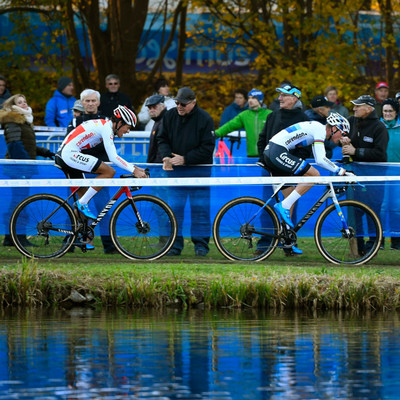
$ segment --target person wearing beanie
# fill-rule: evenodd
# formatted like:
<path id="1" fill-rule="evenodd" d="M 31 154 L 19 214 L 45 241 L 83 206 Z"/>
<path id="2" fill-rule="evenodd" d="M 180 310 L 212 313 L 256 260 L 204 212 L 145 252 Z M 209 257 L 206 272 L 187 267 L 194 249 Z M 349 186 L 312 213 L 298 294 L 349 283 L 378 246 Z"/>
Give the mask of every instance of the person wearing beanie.
<path id="1" fill-rule="evenodd" d="M 271 110 L 264 108 L 262 108 L 264 96 L 263 92 L 257 89 L 252 89 L 248 94 L 248 105 L 249 109 L 242 112 L 234 118 L 223 125 L 218 129 L 215 132 L 216 137 L 222 137 L 227 135 L 228 133 L 243 129 L 246 131 L 247 157 L 257 157 L 258 155 L 257 143 L 259 139 L 259 135 L 263 128 L 269 114 L 271 114 Z"/>
<path id="2" fill-rule="evenodd" d="M 73 96 L 74 86 L 71 78 L 67 77 L 61 77 L 58 81 L 57 85 L 57 89 L 54 93 L 52 98 L 47 102 L 45 113 L 45 125 L 52 127 L 67 127 L 72 119 L 73 115 L 72 109 L 76 100 Z"/>

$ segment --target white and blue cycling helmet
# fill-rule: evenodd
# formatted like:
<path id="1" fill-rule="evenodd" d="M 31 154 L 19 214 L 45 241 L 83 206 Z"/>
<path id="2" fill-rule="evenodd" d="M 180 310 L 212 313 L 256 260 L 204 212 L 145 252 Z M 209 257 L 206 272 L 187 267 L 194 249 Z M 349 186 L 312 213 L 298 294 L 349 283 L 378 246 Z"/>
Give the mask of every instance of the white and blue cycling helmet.
<path id="1" fill-rule="evenodd" d="M 344 136 L 348 135 L 350 131 L 350 127 L 349 123 L 347 119 L 341 115 L 337 113 L 331 113 L 327 118 L 327 124 L 334 126 L 341 130 L 343 136 Z"/>

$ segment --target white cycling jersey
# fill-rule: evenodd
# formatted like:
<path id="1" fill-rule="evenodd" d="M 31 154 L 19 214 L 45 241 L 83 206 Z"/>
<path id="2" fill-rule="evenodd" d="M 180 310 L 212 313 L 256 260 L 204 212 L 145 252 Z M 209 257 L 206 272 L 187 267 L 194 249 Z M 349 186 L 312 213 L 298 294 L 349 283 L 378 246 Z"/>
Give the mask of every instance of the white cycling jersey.
<path id="1" fill-rule="evenodd" d="M 92 172 L 94 165 L 98 162 L 97 158 L 90 155 L 81 153 L 81 150 L 91 148 L 103 142 L 109 160 L 121 168 L 133 174 L 135 166 L 121 158 L 117 153 L 114 143 L 114 133 L 112 127 L 112 121 L 101 119 L 86 121 L 79 125 L 66 136 L 60 147 L 59 151 L 64 162 L 70 167 L 87 172 Z"/>
<path id="2" fill-rule="evenodd" d="M 324 142 L 326 138 L 326 126 L 316 121 L 304 121 L 293 125 L 279 132 L 270 139 L 271 142 L 286 148 L 289 152 L 297 148 L 312 145 L 312 149 L 315 160 L 318 165 L 332 172 L 336 173 L 341 169 L 326 157 L 326 153 L 324 145 Z"/>

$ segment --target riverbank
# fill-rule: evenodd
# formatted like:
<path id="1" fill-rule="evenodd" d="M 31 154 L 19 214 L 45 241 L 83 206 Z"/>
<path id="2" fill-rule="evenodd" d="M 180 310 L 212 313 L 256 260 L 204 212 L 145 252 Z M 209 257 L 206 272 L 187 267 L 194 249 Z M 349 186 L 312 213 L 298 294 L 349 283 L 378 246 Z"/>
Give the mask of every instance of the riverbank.
<path id="1" fill-rule="evenodd" d="M 309 261 L 293 260 L 289 266 L 285 259 L 263 265 L 259 264 L 217 263 L 209 259 L 179 259 L 169 257 L 158 263 L 133 263 L 118 256 L 104 257 L 89 261 L 81 256 L 71 260 L 65 258 L 51 262 L 26 260 L 2 262 L 0 273 L 0 304 L 4 307 L 45 307 L 70 308 L 76 306 L 96 307 L 162 308 L 166 307 L 215 309 L 224 307 L 241 308 L 324 310 L 396 310 L 400 308 L 400 270 L 395 267 L 337 267 Z"/>

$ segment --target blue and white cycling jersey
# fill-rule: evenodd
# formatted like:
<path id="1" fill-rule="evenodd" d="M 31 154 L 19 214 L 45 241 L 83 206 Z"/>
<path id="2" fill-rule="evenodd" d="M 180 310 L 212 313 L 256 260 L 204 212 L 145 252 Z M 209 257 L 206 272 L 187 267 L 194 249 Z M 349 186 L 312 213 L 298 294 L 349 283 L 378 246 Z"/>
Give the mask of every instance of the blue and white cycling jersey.
<path id="1" fill-rule="evenodd" d="M 290 152 L 297 148 L 312 145 L 312 149 L 315 160 L 318 165 L 332 172 L 337 173 L 340 168 L 327 158 L 326 155 L 324 144 L 326 137 L 326 126 L 316 121 L 304 121 L 293 125 L 279 132 L 271 138 L 270 143 L 274 143 L 285 148 Z"/>

